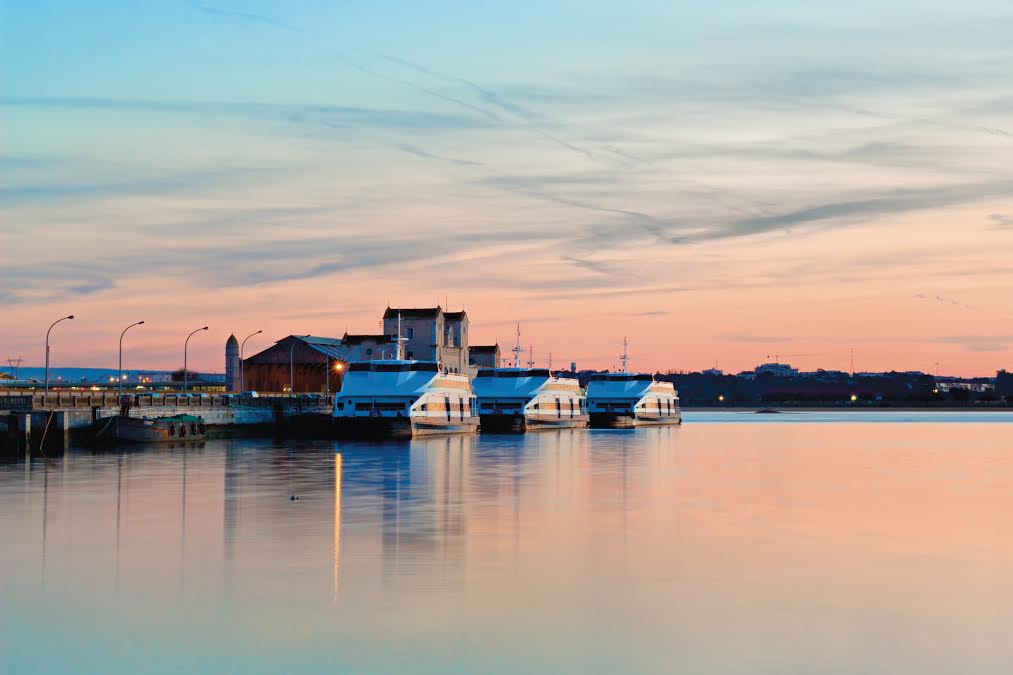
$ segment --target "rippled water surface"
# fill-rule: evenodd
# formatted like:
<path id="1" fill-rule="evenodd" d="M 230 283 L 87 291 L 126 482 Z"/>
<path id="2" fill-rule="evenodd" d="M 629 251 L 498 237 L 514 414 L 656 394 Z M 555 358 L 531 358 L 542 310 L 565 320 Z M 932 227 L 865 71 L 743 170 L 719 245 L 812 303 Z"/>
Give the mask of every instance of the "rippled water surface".
<path id="1" fill-rule="evenodd" d="M 967 414 L 916 420 L 870 416 L 797 417 L 699 413 L 680 428 L 443 438 L 382 444 L 225 439 L 194 447 L 150 447 L 121 452 L 72 451 L 64 457 L 0 463 L 0 673 L 616 672 L 697 673 L 1013 673 L 1013 426 L 1008 418 Z"/>

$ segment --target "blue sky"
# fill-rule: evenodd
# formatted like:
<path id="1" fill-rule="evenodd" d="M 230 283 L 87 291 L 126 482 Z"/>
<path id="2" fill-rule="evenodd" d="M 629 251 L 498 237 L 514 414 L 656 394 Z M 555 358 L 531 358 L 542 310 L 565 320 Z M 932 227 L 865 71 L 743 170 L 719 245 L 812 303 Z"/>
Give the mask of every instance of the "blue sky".
<path id="1" fill-rule="evenodd" d="M 38 337 L 54 314 L 77 312 L 76 340 L 63 351 L 77 365 L 106 365 L 116 324 L 159 308 L 137 348 L 147 367 L 175 367 L 179 326 L 217 322 L 215 338 L 264 327 L 266 334 L 368 332 L 386 303 L 465 305 L 478 341 L 510 341 L 509 325 L 518 319 L 539 349 L 598 366 L 612 365 L 624 332 L 631 332 L 644 368 L 748 367 L 769 347 L 820 355 L 811 366 L 842 367 L 855 344 L 869 367 L 929 368 L 937 359 L 964 373 L 1007 365 L 1013 353 L 1008 262 L 1013 249 L 1013 2 L 765 2 L 490 3 L 22 2 L 3 1 L 0 68 L 0 261 L 6 269 L 0 346 L 39 362 Z M 195 357 L 216 368 L 221 345 L 210 340 Z"/>

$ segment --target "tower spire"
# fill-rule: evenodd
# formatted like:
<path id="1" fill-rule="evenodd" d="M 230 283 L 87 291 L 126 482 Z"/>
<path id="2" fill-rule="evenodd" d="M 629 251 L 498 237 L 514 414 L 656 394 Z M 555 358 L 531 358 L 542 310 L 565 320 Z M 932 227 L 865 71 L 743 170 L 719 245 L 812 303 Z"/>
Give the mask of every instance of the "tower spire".
<path id="1" fill-rule="evenodd" d="M 624 373 L 628 372 L 628 363 L 629 359 L 628 350 L 628 340 L 624 335 L 624 349 L 623 353 L 620 358 L 622 363 L 622 372 Z"/>

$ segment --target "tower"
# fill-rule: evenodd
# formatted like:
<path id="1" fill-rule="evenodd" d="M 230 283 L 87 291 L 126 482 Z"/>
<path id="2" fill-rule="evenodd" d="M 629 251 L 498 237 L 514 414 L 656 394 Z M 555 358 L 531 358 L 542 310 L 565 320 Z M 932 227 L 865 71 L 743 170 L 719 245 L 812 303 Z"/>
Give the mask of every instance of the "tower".
<path id="1" fill-rule="evenodd" d="M 241 387 L 240 380 L 240 347 L 237 338 L 231 334 L 226 343 L 225 350 L 225 382 L 227 391 L 231 393 L 238 393 Z"/>

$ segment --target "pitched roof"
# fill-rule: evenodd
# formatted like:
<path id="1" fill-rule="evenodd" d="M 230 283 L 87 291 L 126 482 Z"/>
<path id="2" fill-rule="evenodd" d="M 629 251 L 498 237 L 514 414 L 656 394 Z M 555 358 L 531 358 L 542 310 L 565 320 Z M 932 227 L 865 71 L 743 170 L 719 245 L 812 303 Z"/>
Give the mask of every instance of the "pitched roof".
<path id="1" fill-rule="evenodd" d="M 301 341 L 308 345 L 312 349 L 331 358 L 340 359 L 344 356 L 342 342 L 340 338 L 304 335 L 292 335 L 291 337 Z"/>
<path id="2" fill-rule="evenodd" d="M 296 335 L 296 337 L 308 343 L 315 344 L 335 344 L 341 342 L 341 338 L 328 337 L 305 335 Z"/>
<path id="3" fill-rule="evenodd" d="M 398 314 L 403 318 L 435 318 L 442 312 L 442 308 L 438 306 L 434 308 L 395 308 L 387 307 L 383 316 L 384 319 L 391 318 L 397 318 Z"/>
<path id="4" fill-rule="evenodd" d="M 358 345 L 368 341 L 375 342 L 393 342 L 397 337 L 393 335 L 369 335 L 365 334 L 357 335 L 346 334 L 342 339 L 343 343 L 350 346 L 353 345 Z"/>

